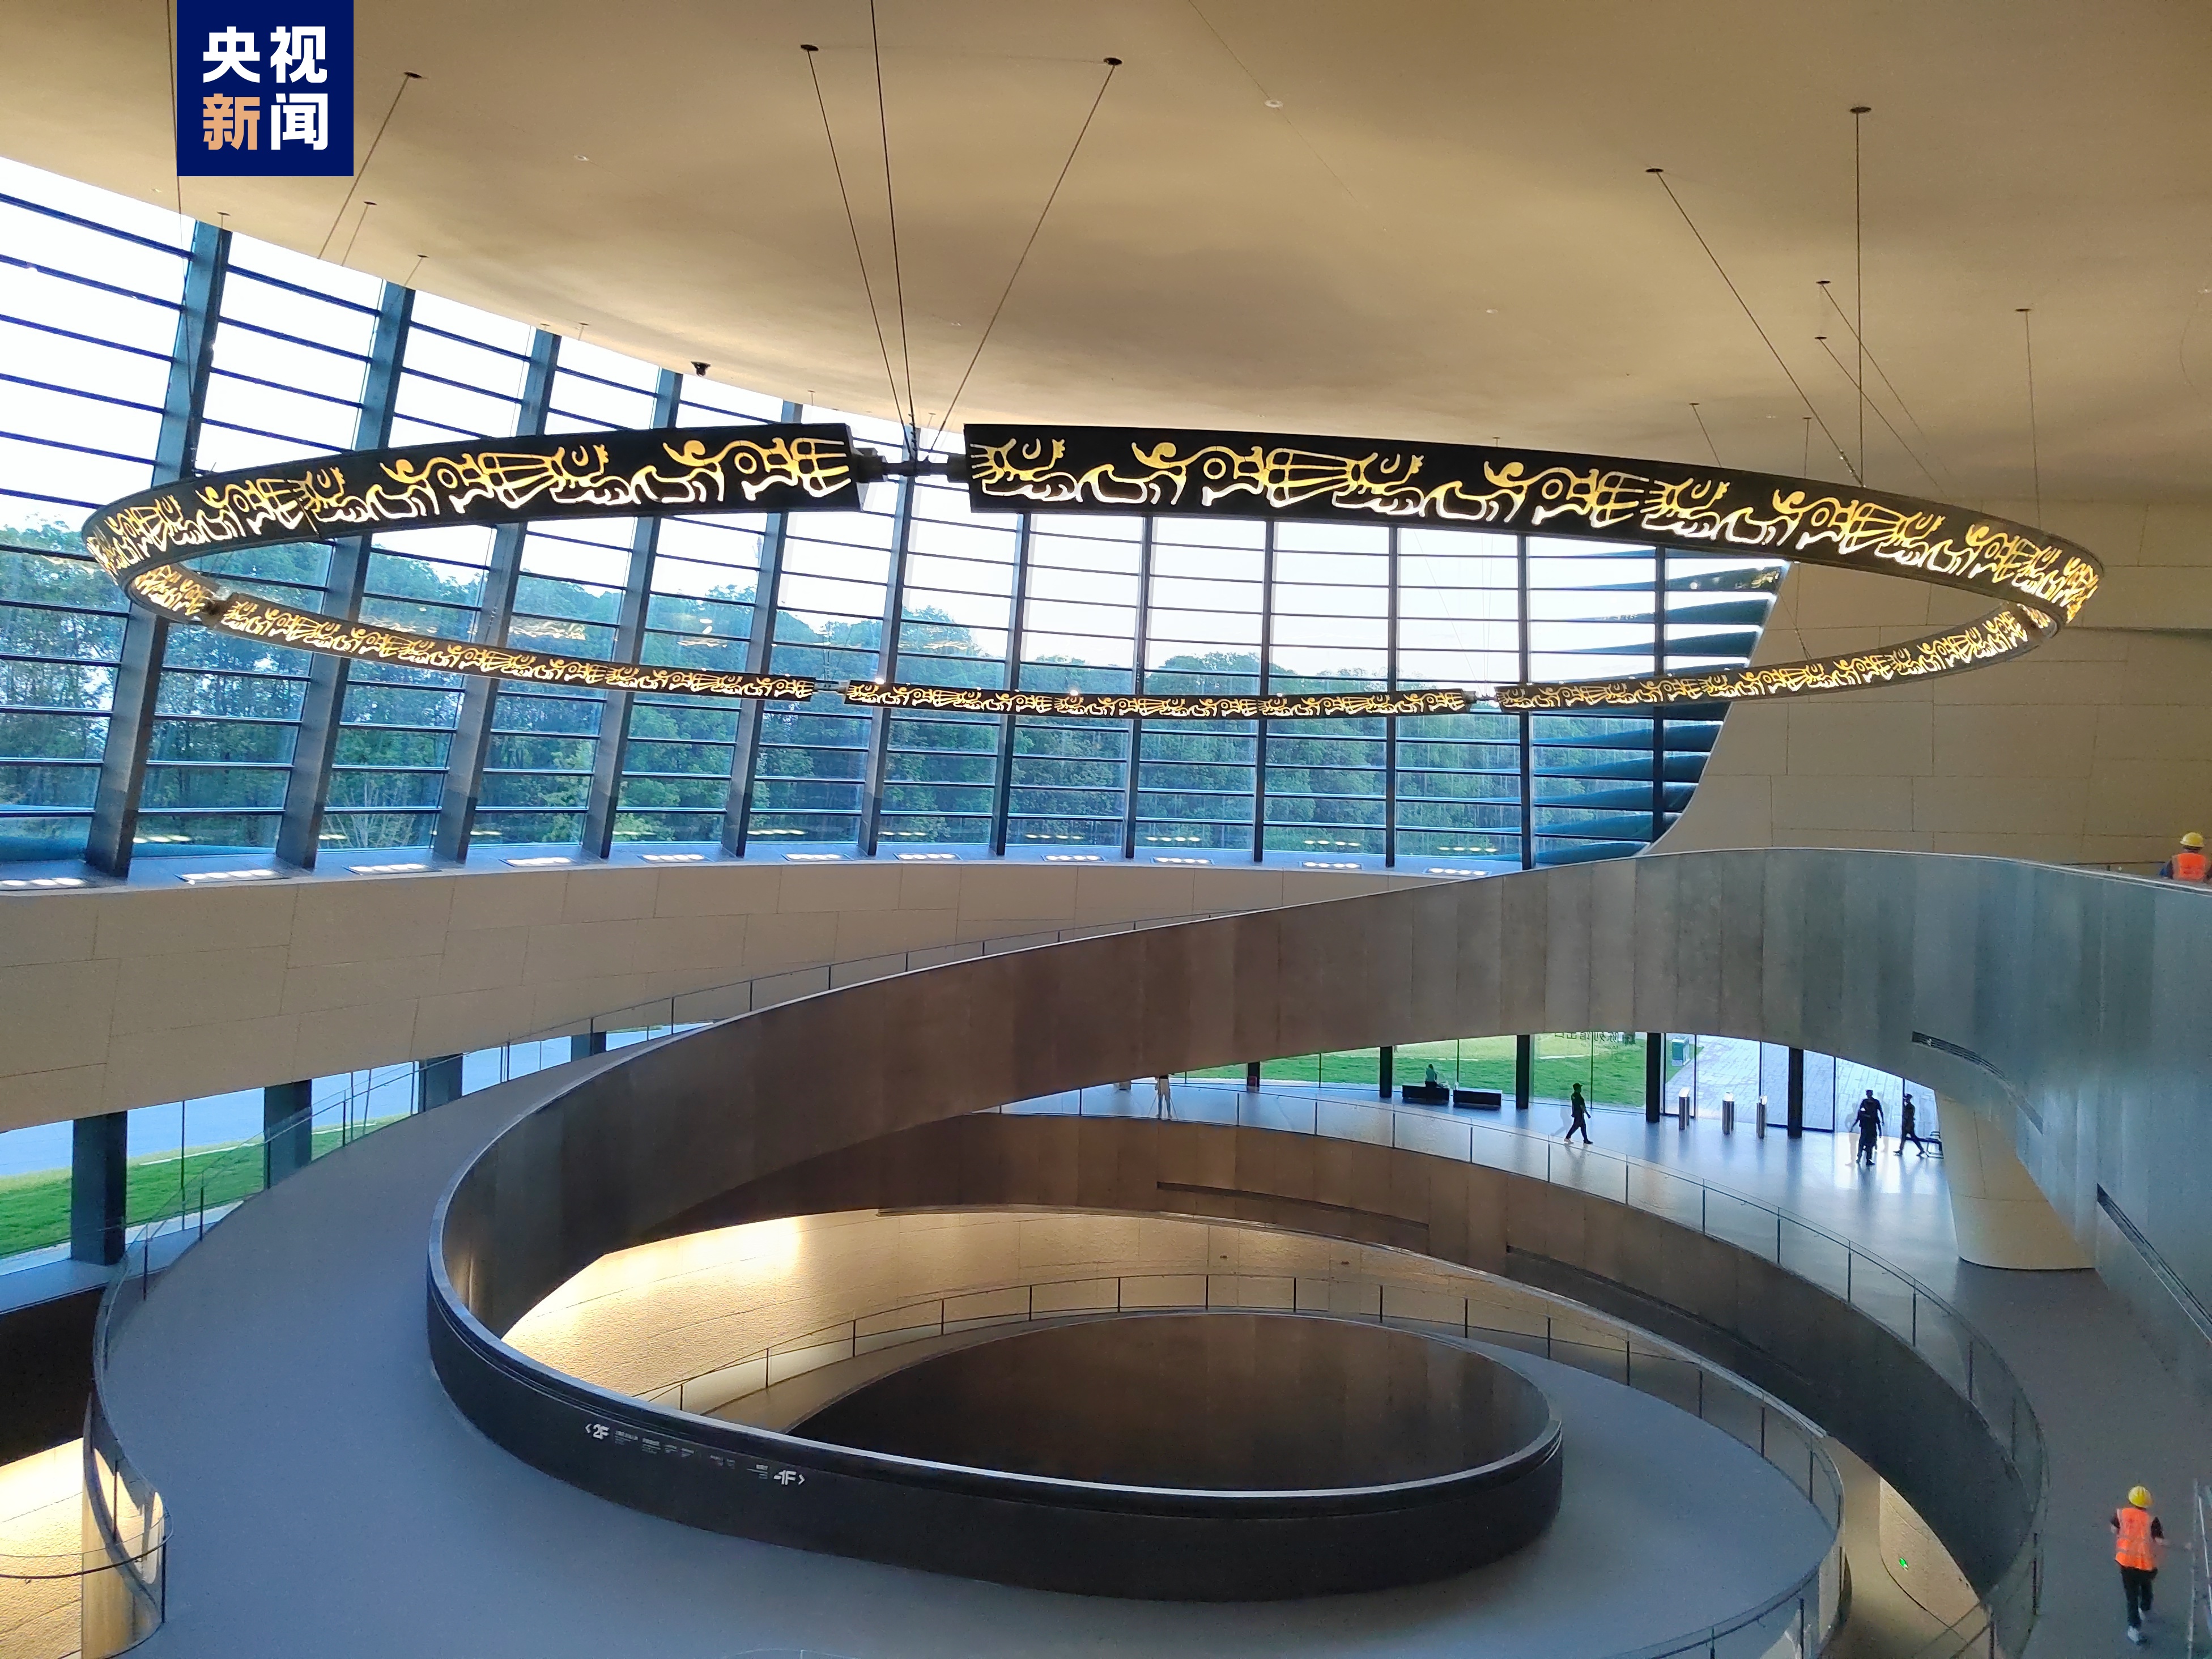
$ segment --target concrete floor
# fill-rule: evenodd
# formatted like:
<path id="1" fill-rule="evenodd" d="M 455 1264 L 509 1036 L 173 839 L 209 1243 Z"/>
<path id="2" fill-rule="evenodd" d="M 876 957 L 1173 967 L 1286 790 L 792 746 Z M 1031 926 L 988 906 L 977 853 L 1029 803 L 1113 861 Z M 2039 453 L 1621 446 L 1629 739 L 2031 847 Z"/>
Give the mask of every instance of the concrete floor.
<path id="1" fill-rule="evenodd" d="M 975 1641 L 1024 1595 L 716 1540 L 608 1508 L 514 1463 L 479 1440 L 438 1394 L 422 1344 L 421 1249 L 435 1184 L 508 1109 L 502 1089 L 375 1135 L 240 1212 L 192 1253 L 125 1344 L 117 1419 L 173 1502 L 173 1620 L 148 1653 L 296 1652 L 309 1629 L 317 1651 L 366 1653 L 423 1645 L 478 1652 L 728 1652 L 802 1645 L 860 1656 L 983 1652 Z M 1784 1208 L 1892 1261 L 1955 1303 L 2005 1356 L 2028 1390 L 2051 1447 L 2043 1612 L 2026 1659 L 2129 1653 L 2105 1517 L 2131 1483 L 2151 1485 L 2177 1532 L 2191 1480 L 2212 1474 L 2212 1413 L 2161 1367 L 2121 1302 L 2094 1273 L 2021 1273 L 1965 1267 L 1955 1260 L 1940 1164 L 1885 1151 L 1872 1171 L 1856 1170 L 1840 1138 L 1725 1135 L 1703 1118 L 1686 1130 L 1603 1110 L 1592 1116 L 1597 1149 L 1642 1158 Z M 1048 1642 L 1025 1616 L 1009 1652 L 1153 1650 L 1187 1640 L 1119 1604 L 1082 1603 L 1093 1618 Z M 1361 1619 L 1323 1618 L 1297 1634 L 1302 1649 L 1403 1653 L 1426 1617 L 1374 1608 Z M 2179 1651 L 2187 1598 L 2179 1555 L 2168 1561 L 2154 1645 Z M 1281 1650 L 1276 1638 L 1210 1629 L 1200 1645 L 1223 1653 Z M 620 1610 L 650 1601 L 652 1639 Z M 428 1470 L 444 1508 L 425 1515 L 420 1479 Z M 1140 1084 L 1128 1108 L 1150 1115 L 1150 1090 Z M 1556 1137 L 1540 1107 L 1528 1133 Z M 747 1552 L 775 1559 L 765 1571 L 744 1565 Z M 1205 1103 L 1178 1091 L 1178 1115 Z"/>
<path id="2" fill-rule="evenodd" d="M 2212 1410 L 2160 1362 L 2124 1301 L 2094 1272 L 2025 1273 L 1973 1267 L 1957 1260 L 1940 1158 L 1925 1159 L 1886 1139 L 1872 1170 L 1854 1166 L 1849 1137 L 1809 1133 L 1794 1143 L 1774 1128 L 1762 1141 L 1744 1127 L 1723 1136 L 1717 1121 L 1702 1115 L 1684 1130 L 1671 1120 L 1650 1127 L 1637 1114 L 1598 1109 L 1590 1115 L 1597 1149 L 1647 1160 L 1730 1189 L 1803 1218 L 1903 1269 L 1954 1304 L 2007 1359 L 2035 1407 L 2050 1451 L 2042 1612 L 2026 1659 L 2088 1659 L 2138 1652 L 2124 1640 L 2124 1609 L 2112 1553 L 2109 1516 L 2135 1483 L 2148 1485 L 2178 1539 L 2192 1481 L 2212 1481 Z M 2188 1604 L 2186 1559 L 2171 1550 L 2150 1633 L 2155 1648 L 2182 1651 Z M 1555 1138 L 1565 1130 L 1564 1115 L 1539 1103 L 1518 1126 L 1509 1106 L 1501 1126 Z M 1334 1090 L 1342 1099 L 1373 1103 L 1373 1095 Z M 1200 1090 L 1185 1091 L 1192 1108 L 1203 1104 Z M 1447 1115 L 1502 1120 L 1462 1110 Z"/>
<path id="3" fill-rule="evenodd" d="M 1605 1655 L 1681 1633 L 1753 1603 L 1808 1571 L 1823 1546 L 1816 1517 L 1784 1479 L 1717 1430 L 1603 1380 L 1501 1352 L 1541 1377 L 1568 1427 L 1571 1502 L 1547 1537 L 1509 1560 L 1443 1584 L 1380 1595 L 1243 1607 L 1150 1604 L 1049 1595 L 774 1548 L 690 1529 L 608 1504 L 526 1468 L 483 1440 L 446 1399 L 430 1370 L 423 1334 L 423 1249 L 432 1205 L 455 1168 L 544 1085 L 528 1081 L 465 1099 L 359 1141 L 240 1209 L 168 1274 L 120 1336 L 111 1391 L 117 1426 L 172 1508 L 168 1623 L 143 1648 L 149 1659 L 189 1655 L 699 1655 L 800 1648 L 867 1659 L 1188 1653 L 1434 1656 Z"/>

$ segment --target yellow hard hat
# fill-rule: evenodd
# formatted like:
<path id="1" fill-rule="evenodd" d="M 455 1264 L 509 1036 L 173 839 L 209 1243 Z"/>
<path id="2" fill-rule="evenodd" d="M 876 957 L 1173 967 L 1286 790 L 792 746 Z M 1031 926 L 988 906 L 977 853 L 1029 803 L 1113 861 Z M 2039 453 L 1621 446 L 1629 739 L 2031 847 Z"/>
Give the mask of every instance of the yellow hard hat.
<path id="1" fill-rule="evenodd" d="M 2182 836 L 2181 846 L 2192 850 L 2203 850 L 2205 843 L 2203 836 L 2200 832 L 2191 831 Z"/>
<path id="2" fill-rule="evenodd" d="M 2132 1506 L 2142 1509 L 2148 1509 L 2152 1502 L 2152 1496 L 2146 1487 L 2139 1485 L 2131 1488 L 2128 1495 L 2128 1503 Z"/>

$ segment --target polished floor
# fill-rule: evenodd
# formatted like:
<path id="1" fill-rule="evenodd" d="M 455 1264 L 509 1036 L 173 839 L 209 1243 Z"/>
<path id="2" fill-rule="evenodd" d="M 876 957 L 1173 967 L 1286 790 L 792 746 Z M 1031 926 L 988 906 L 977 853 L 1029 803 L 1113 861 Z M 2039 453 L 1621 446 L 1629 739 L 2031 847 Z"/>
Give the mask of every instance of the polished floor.
<path id="1" fill-rule="evenodd" d="M 1152 1610 L 1085 1602 L 1086 1620 L 1045 1628 L 1007 1610 L 1028 1595 L 748 1547 L 610 1509 L 505 1458 L 474 1435 L 440 1394 L 422 1341 L 422 1247 L 430 1207 L 446 1176 L 536 1084 L 526 1079 L 372 1137 L 243 1209 L 191 1254 L 124 1340 L 116 1382 L 118 1421 L 173 1500 L 173 1623 L 147 1646 L 149 1655 L 301 1651 L 377 1653 L 424 1647 L 491 1653 L 724 1653 L 800 1645 L 850 1655 L 1161 1651 L 1189 1644 Z M 1632 1157 L 1776 1204 L 1890 1260 L 1952 1299 L 2003 1352 L 2028 1389 L 2051 1446 L 2043 1612 L 2027 1659 L 2128 1653 L 2105 1518 L 2127 1486 L 2144 1480 L 2175 1516 L 2212 1450 L 2212 1416 L 2160 1367 L 2118 1297 L 2094 1273 L 2008 1273 L 1956 1264 L 1940 1164 L 1886 1151 L 1869 1171 L 1834 1137 L 1723 1136 L 1715 1122 L 1648 1127 L 1635 1115 L 1596 1114 L 1595 1153 Z M 1416 1609 L 1350 1616 L 1346 1602 L 1295 1633 L 1210 1628 L 1196 1651 L 1421 1652 Z M 2182 1649 L 2182 1562 L 2171 1560 L 2153 1635 L 2157 1648 Z M 1176 1115 L 1206 1115 L 1224 1091 L 1177 1091 Z M 1558 1128 L 1537 1111 L 1525 1133 L 1548 1158 Z M 1679 1562 L 1683 1583 L 1709 1580 L 1717 1554 Z M 1583 1577 L 1603 1578 L 1607 1540 L 1592 1539 Z M 1142 1085 L 1116 1108 L 1149 1115 L 1150 1089 Z M 1630 1538 L 1668 1529 L 1656 1515 L 1638 1520 Z M 1003 1646 L 976 1640 L 1006 1628 Z"/>
<path id="2" fill-rule="evenodd" d="M 115 1421 L 172 1505 L 169 1623 L 144 1646 L 146 1655 L 672 1655 L 711 1659 L 758 1650 L 804 1649 L 864 1659 L 952 1659 L 957 1656 L 1310 1653 L 1504 1659 L 1508 1654 L 1613 1654 L 1750 1605 L 1808 1570 L 1823 1545 L 1816 1516 L 1784 1478 L 1716 1429 L 1602 1379 L 1500 1352 L 1510 1362 L 1540 1369 L 1571 1435 L 1573 1506 L 1537 1546 L 1474 1574 L 1419 1589 L 1259 1607 L 1162 1605 L 1049 1595 L 774 1548 L 692 1530 L 604 1503 L 526 1467 L 483 1440 L 446 1399 L 429 1368 L 423 1334 L 422 1249 L 432 1208 L 455 1167 L 544 1086 L 530 1079 L 463 1100 L 352 1145 L 243 1207 L 184 1259 L 120 1336 L 113 1373 Z"/>
<path id="3" fill-rule="evenodd" d="M 1872 1168 L 1855 1164 L 1849 1137 L 1809 1133 L 1795 1143 L 1773 1127 L 1762 1140 L 1743 1124 L 1730 1136 L 1706 1115 L 1683 1128 L 1672 1120 L 1648 1126 L 1639 1114 L 1599 1109 L 1590 1114 L 1595 1149 L 1650 1162 L 1790 1212 L 1892 1263 L 1948 1300 L 2000 1351 L 2024 1386 L 2047 1436 L 2050 1462 L 2041 1617 L 2027 1648 L 2027 1659 L 2094 1659 L 2139 1651 L 2124 1642 L 2124 1609 L 2112 1553 L 2109 1516 L 2133 1484 L 2148 1485 L 2178 1534 L 2194 1481 L 2212 1485 L 2212 1410 L 2160 1363 L 2124 1301 L 2094 1272 L 2027 1273 L 1977 1267 L 1957 1260 L 1940 1157 L 1923 1159 L 1886 1139 Z M 2188 1563 L 2179 1550 L 2170 1553 L 2151 1632 L 2154 1646 L 2179 1652 L 2186 1644 Z M 1488 1121 L 1500 1130 L 1556 1139 L 1566 1127 L 1563 1112 L 1538 1104 L 1521 1127 L 1510 1107 L 1502 1115 L 1413 1108 L 1403 1112 Z M 1218 1109 L 1219 1090 L 1191 1085 L 1176 1089 L 1176 1111 L 1192 1116 Z M 1154 1109 L 1150 1085 L 1139 1085 L 1129 1109 L 1148 1115 Z M 1372 1094 L 1331 1090 L 1346 1103 L 1376 1103 Z M 2206 1613 L 2199 1611 L 2197 1646 L 2207 1648 Z M 1086 1091 L 1085 1110 L 1098 1110 L 1103 1091 Z"/>

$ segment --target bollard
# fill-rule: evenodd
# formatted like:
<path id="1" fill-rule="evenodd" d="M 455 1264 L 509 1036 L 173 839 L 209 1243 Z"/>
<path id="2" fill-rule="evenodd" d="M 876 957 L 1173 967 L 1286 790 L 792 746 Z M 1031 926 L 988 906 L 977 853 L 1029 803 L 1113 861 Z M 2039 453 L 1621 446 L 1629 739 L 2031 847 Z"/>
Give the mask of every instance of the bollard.
<path id="1" fill-rule="evenodd" d="M 1759 1139 L 1765 1138 L 1767 1125 L 1767 1098 L 1763 1093 L 1758 1097 L 1756 1110 L 1756 1133 Z"/>
<path id="2" fill-rule="evenodd" d="M 1733 1134 L 1735 1114 L 1735 1103 L 1732 1093 L 1724 1093 L 1722 1101 L 1722 1132 L 1725 1134 Z"/>
<path id="3" fill-rule="evenodd" d="M 1678 1092 L 1678 1130 L 1686 1130 L 1687 1123 L 1692 1115 L 1694 1109 L 1691 1091 L 1686 1089 Z"/>

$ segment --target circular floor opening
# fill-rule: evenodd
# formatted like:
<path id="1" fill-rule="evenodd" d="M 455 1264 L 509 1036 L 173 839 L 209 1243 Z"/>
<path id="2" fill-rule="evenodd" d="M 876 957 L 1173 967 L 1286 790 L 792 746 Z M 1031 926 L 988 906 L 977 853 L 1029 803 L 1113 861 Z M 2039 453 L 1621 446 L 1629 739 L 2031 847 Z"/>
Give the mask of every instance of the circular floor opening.
<path id="1" fill-rule="evenodd" d="M 926 1359 L 860 1386 L 794 1426 L 802 1437 L 936 1462 L 1112 1486 L 1214 1492 L 1317 1492 L 1431 1480 L 1534 1456 L 1554 1429 L 1549 1401 L 1532 1382 L 1477 1352 L 1407 1331 L 1327 1318 L 1243 1312 L 1140 1315 L 1030 1329 Z"/>

